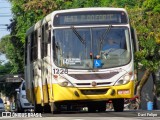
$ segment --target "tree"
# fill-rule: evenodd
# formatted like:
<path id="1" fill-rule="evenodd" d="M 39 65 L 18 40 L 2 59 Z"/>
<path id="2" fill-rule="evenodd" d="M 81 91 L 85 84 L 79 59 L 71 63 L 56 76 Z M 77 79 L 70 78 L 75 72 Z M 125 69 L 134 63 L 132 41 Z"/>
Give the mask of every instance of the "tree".
<path id="1" fill-rule="evenodd" d="M 13 66 L 11 71 L 10 72 L 10 73 L 14 73 L 23 72 L 21 71 L 24 70 L 19 68 L 23 68 L 23 60 L 22 60 L 23 58 L 21 57 L 19 52 L 18 49 L 15 49 L 14 45 L 18 45 L 16 44 L 18 41 L 11 41 L 11 37 L 12 36 L 8 35 L 4 37 L 3 37 L 0 42 L 0 52 L 4 53 L 9 61 L 9 63 Z M 18 48 L 20 46 L 17 46 L 17 47 Z"/>
<path id="2" fill-rule="evenodd" d="M 3 84 L 2 81 L 1 81 L 4 76 L 4 75 L 9 74 L 10 74 L 13 68 L 13 66 L 8 62 L 9 63 L 1 64 L 0 65 L 0 92 L 1 92 L 6 95 L 8 96 L 12 96 L 13 95 L 13 91 L 15 91 L 15 88 L 19 87 L 16 85 L 18 84 L 12 84 L 10 83 L 6 84 L 5 81 Z"/>
<path id="3" fill-rule="evenodd" d="M 140 62 L 145 70 L 144 74 L 139 83 L 138 90 L 137 88 L 137 93 L 140 97 L 141 95 L 141 91 L 144 85 L 147 81 L 150 75 L 155 73 L 154 72 L 158 69 L 159 69 L 160 63 L 160 52 L 159 54 L 160 46 L 158 45 L 159 43 L 159 34 L 160 28 L 159 23 L 160 15 L 158 11 L 155 12 L 154 7 L 149 7 L 147 3 L 150 1 L 148 0 L 147 2 L 147 0 L 141 5 L 143 6 L 136 6 L 135 8 L 131 9 L 129 9 L 129 14 L 131 18 L 131 22 L 133 26 L 137 29 L 137 32 L 139 40 L 140 47 L 140 51 L 135 54 L 136 60 L 136 62 Z M 152 90 L 155 92 L 157 90 Z M 152 5 L 151 3 L 150 5 Z M 155 89 L 155 87 L 153 88 Z M 156 93 L 152 93 L 154 94 Z"/>

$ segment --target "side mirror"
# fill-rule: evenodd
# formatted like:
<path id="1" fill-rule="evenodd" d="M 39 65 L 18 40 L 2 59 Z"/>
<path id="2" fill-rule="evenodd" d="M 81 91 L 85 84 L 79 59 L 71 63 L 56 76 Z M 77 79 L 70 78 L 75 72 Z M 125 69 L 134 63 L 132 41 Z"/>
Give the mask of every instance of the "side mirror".
<path id="1" fill-rule="evenodd" d="M 134 48 L 135 51 L 139 51 L 139 46 L 137 37 L 136 30 L 132 28 L 131 29 L 131 33 L 133 42 Z"/>

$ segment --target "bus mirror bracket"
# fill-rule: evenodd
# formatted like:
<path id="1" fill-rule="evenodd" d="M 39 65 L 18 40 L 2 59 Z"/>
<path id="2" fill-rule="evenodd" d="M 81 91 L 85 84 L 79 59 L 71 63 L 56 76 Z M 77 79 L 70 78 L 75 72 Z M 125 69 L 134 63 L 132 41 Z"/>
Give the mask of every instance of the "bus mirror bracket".
<path id="1" fill-rule="evenodd" d="M 135 51 L 139 51 L 139 45 L 137 37 L 136 30 L 133 28 L 131 28 L 131 33 L 133 42 L 134 48 Z"/>

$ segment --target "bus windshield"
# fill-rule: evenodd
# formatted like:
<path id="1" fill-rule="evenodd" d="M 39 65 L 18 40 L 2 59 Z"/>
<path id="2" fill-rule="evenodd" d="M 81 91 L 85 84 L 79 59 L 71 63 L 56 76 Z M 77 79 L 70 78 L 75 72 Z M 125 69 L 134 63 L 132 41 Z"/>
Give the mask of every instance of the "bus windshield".
<path id="1" fill-rule="evenodd" d="M 121 66 L 126 64 L 130 62 L 131 57 L 129 37 L 129 29 L 126 27 L 114 27 L 116 26 L 112 27 L 108 26 L 110 27 L 106 27 L 76 28 L 72 28 L 74 27 L 63 29 L 55 29 L 54 31 L 53 46 L 53 51 L 54 63 L 59 67 L 63 68 L 84 69 L 95 69 L 93 68 L 103 69 Z M 97 61 L 99 65 L 95 65 Z"/>

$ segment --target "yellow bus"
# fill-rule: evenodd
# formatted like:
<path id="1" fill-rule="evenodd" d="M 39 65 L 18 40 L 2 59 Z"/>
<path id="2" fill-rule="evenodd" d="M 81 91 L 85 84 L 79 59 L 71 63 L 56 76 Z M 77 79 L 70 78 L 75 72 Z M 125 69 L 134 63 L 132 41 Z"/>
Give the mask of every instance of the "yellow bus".
<path id="1" fill-rule="evenodd" d="M 59 10 L 51 13 L 28 29 L 26 33 L 25 56 L 25 75 L 27 99 L 34 104 L 35 112 L 60 112 L 64 109 L 68 110 L 73 109 L 79 106 L 87 106 L 89 112 L 94 112 L 96 111 L 101 112 L 106 110 L 106 100 L 112 100 L 115 111 L 123 111 L 124 107 L 124 98 L 132 98 L 134 94 L 134 84 L 135 80 L 134 65 L 134 53 L 137 49 L 137 41 L 134 29 L 131 28 L 127 12 L 122 8 L 78 8 L 76 9 Z M 112 40 L 112 42 L 108 41 Z"/>

